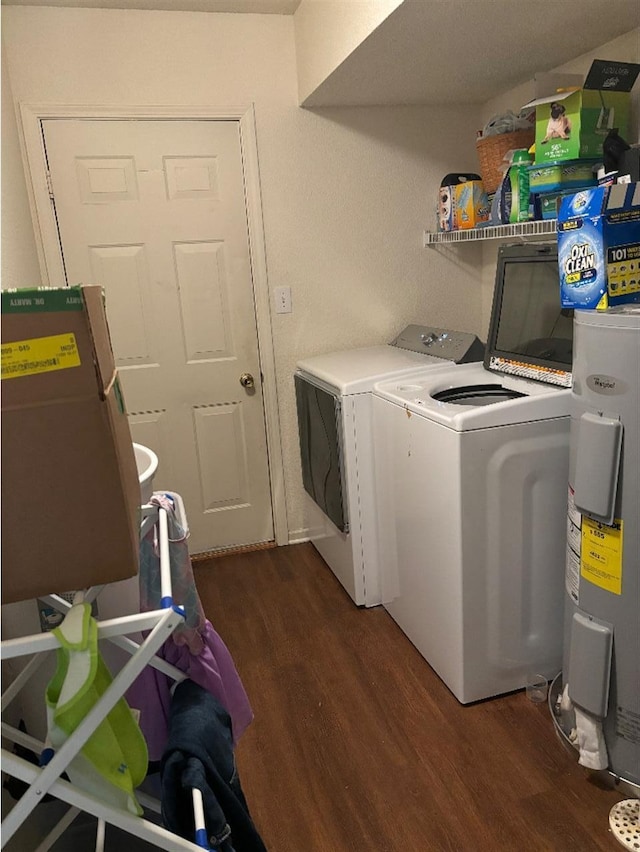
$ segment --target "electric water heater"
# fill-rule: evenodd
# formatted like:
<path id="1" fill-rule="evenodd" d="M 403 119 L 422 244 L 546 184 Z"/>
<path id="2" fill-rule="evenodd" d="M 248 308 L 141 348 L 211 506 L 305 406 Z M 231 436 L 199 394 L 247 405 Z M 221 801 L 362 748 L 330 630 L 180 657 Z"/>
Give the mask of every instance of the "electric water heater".
<path id="1" fill-rule="evenodd" d="M 574 318 L 574 350 L 567 536 L 565 631 L 563 658 L 563 695 L 574 714 L 572 736 L 581 751 L 580 763 L 607 771 L 617 779 L 627 781 L 640 792 L 640 305 L 633 304 L 602 311 L 576 311 Z M 596 767 L 589 760 L 605 764 Z"/>

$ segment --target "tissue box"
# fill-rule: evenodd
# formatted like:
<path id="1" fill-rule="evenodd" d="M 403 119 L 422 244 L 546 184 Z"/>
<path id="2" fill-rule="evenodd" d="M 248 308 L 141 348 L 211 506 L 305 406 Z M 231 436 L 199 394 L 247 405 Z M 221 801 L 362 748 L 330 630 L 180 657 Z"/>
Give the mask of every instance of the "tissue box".
<path id="1" fill-rule="evenodd" d="M 560 278 L 561 304 L 563 308 L 602 309 L 624 303 L 640 301 L 640 183 L 599 186 L 562 198 L 558 220 L 558 262 Z"/>
<path id="2" fill-rule="evenodd" d="M 576 80 L 571 84 L 566 77 L 560 78 L 552 74 L 539 76 L 536 80 L 537 97 L 524 106 L 536 108 L 535 164 L 558 161 L 602 157 L 602 142 L 612 128 L 617 128 L 623 139 L 627 134 L 629 115 L 629 94 L 640 71 L 639 64 L 600 60 L 594 60 L 582 87 L 575 89 Z"/>
<path id="3" fill-rule="evenodd" d="M 2 603 L 25 600 L 55 592 L 73 591 L 134 576 L 138 572 L 140 490 L 132 440 L 109 337 L 101 287 L 91 286 L 54 289 L 3 291 L 1 296 L 2 316 Z"/>

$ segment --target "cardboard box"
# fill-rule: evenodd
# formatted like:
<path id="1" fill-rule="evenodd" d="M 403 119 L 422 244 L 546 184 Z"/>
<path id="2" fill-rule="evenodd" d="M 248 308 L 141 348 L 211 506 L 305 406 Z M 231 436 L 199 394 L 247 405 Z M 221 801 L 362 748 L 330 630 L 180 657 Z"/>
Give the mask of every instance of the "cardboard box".
<path id="1" fill-rule="evenodd" d="M 532 193 L 531 197 L 533 208 L 534 220 L 540 220 L 557 219 L 560 203 L 562 198 L 565 194 L 574 193 L 575 189 L 566 191 L 558 191 L 546 193 Z"/>
<path id="2" fill-rule="evenodd" d="M 629 302 L 640 302 L 640 182 L 597 187 L 564 197 L 561 202 L 558 220 L 558 258 L 562 308 L 601 309 Z"/>
<path id="3" fill-rule="evenodd" d="M 534 219 L 539 220 L 557 219 L 561 202 L 565 196 L 575 194 L 579 189 L 557 190 L 552 192 L 542 193 L 532 193 L 531 198 L 533 207 Z"/>
<path id="4" fill-rule="evenodd" d="M 480 223 L 489 221 L 490 215 L 490 204 L 479 175 L 473 175 L 468 179 L 464 176 L 449 175 L 444 179 L 452 182 L 442 184 L 439 190 L 438 223 L 438 230 L 447 231 L 476 228 Z"/>
<path id="5" fill-rule="evenodd" d="M 456 228 L 461 230 L 475 228 L 481 223 L 487 222 L 490 217 L 490 206 L 487 195 L 481 181 L 474 180 L 454 186 L 455 194 L 454 200 Z"/>
<path id="6" fill-rule="evenodd" d="M 582 86 L 572 75 L 555 76 L 551 74 L 539 75 L 535 80 L 536 97 L 522 108 L 536 107 L 535 164 L 568 160 L 601 158 L 603 141 L 611 129 L 617 128 L 620 136 L 625 137 L 628 131 L 630 92 L 640 71 L 639 64 L 595 59 Z"/>
<path id="7" fill-rule="evenodd" d="M 111 348 L 101 287 L 6 291 L 2 292 L 2 604 L 50 593 L 71 591 L 132 577 L 138 571 L 140 489 L 131 436 Z"/>
<path id="8" fill-rule="evenodd" d="M 533 165 L 529 167 L 529 184 L 531 193 L 539 193 L 564 192 L 586 188 L 597 185 L 597 177 L 594 171 L 595 161 L 580 161 L 565 161 L 558 163 L 550 163 L 542 165 Z"/>

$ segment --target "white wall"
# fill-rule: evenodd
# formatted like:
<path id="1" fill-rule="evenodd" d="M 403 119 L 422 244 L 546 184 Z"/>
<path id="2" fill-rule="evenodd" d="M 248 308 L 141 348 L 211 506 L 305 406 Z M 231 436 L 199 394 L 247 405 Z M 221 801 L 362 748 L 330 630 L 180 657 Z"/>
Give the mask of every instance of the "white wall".
<path id="1" fill-rule="evenodd" d="M 40 271 L 33 231 L 31 224 L 25 181 L 19 144 L 9 74 L 3 49 L 2 56 L 2 83 L 1 124 L 2 130 L 1 163 L 2 170 L 1 193 L 2 214 L 1 225 L 2 287 L 6 289 L 14 287 L 37 286 L 41 284 Z"/>
<path id="2" fill-rule="evenodd" d="M 404 107 L 304 110 L 298 108 L 293 23 L 292 17 L 4 6 L 3 33 L 15 102 L 71 104 L 205 105 L 222 106 L 255 102 L 269 286 L 292 287 L 293 314 L 272 316 L 282 434 L 289 529 L 293 539 L 305 532 L 292 375 L 298 358 L 321 352 L 388 341 L 409 322 L 424 322 L 478 333 L 482 313 L 478 247 L 450 253 L 422 249 L 422 230 L 433 225 L 436 190 L 446 172 L 477 169 L 474 140 L 479 114 L 473 109 Z M 24 212 L 16 224 L 26 234 L 31 226 Z M 27 262 L 17 280 L 32 283 Z"/>
<path id="3" fill-rule="evenodd" d="M 401 4 L 402 0 L 337 0 L 302 0 L 294 16 L 299 98 L 300 104 L 342 63 L 351 52 L 367 38 L 385 18 Z"/>

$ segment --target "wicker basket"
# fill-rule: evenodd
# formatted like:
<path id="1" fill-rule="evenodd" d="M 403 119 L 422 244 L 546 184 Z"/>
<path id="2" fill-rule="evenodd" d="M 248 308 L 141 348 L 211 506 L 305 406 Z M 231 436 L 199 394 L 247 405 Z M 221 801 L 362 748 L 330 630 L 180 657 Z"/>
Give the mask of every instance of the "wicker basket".
<path id="1" fill-rule="evenodd" d="M 535 129 L 531 128 L 487 137 L 477 141 L 476 145 L 483 183 L 486 193 L 494 193 L 498 187 L 503 176 L 500 166 L 504 156 L 511 149 L 529 149 L 535 140 Z"/>

